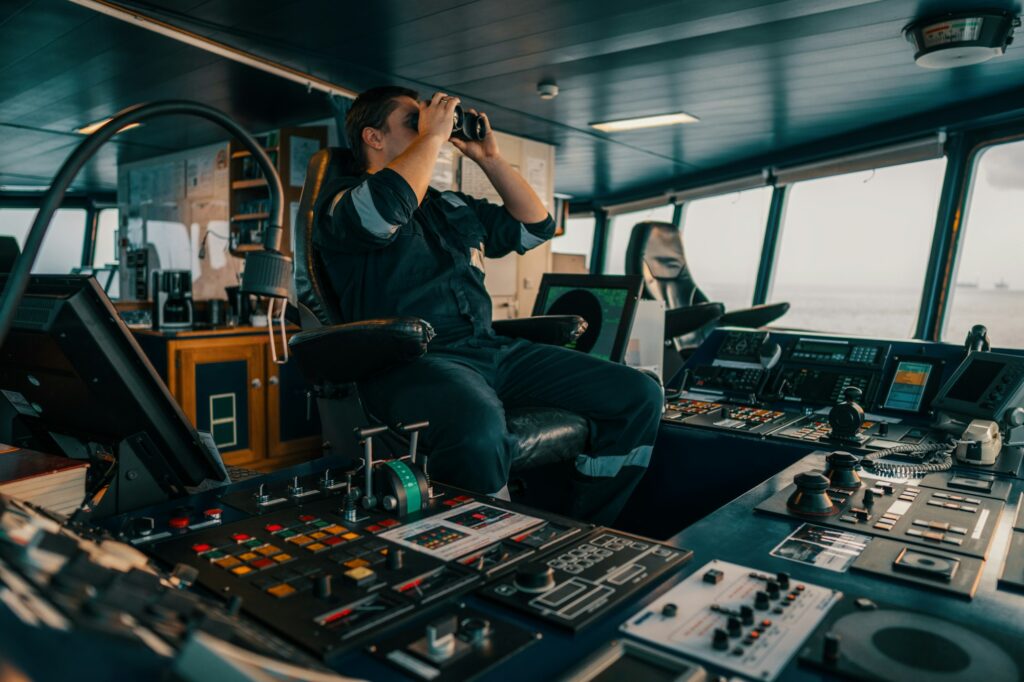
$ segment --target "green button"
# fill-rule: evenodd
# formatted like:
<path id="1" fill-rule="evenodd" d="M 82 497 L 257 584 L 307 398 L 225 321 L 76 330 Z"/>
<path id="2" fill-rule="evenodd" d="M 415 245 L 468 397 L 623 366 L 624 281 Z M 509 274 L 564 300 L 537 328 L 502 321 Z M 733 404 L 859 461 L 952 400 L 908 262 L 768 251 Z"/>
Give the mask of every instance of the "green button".
<path id="1" fill-rule="evenodd" d="M 319 520 L 315 521 L 313 525 L 314 525 L 318 528 L 323 528 L 328 526 L 331 525 L 330 523 L 322 520 Z"/>

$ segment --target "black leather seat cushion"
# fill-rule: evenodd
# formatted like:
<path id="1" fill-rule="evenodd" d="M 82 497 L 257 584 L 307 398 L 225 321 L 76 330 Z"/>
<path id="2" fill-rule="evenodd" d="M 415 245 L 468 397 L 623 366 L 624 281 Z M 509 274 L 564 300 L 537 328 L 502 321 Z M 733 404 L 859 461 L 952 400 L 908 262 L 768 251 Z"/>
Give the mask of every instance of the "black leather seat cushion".
<path id="1" fill-rule="evenodd" d="M 506 411 L 506 426 L 519 442 L 519 452 L 512 464 L 513 472 L 573 459 L 587 448 L 589 436 L 589 426 L 587 420 L 577 414 L 565 410 L 544 407 L 546 408 L 513 408 Z"/>

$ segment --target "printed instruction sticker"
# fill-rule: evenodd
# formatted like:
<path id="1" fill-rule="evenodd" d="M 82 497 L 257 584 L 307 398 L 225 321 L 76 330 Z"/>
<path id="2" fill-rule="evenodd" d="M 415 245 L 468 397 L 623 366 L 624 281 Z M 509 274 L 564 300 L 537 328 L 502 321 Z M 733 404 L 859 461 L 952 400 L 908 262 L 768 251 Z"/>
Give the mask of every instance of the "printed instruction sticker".
<path id="1" fill-rule="evenodd" d="M 769 555 L 810 565 L 837 572 L 846 572 L 849 567 L 864 550 L 872 539 L 870 536 L 808 524 L 803 524 L 772 550 Z"/>

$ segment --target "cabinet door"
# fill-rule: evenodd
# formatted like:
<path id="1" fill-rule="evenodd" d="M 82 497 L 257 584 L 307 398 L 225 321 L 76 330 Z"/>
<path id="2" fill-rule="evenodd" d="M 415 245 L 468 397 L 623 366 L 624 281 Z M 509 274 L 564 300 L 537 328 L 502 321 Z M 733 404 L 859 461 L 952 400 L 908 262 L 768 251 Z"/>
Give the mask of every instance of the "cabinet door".
<path id="1" fill-rule="evenodd" d="M 316 401 L 306 398 L 309 388 L 300 371 L 296 361 L 292 360 L 282 365 L 274 364 L 268 353 L 266 374 L 268 378 L 267 405 L 269 457 L 298 457 L 302 455 L 312 458 L 319 456 L 322 441 L 320 421 Z"/>
<path id="2" fill-rule="evenodd" d="M 266 389 L 264 385 L 264 368 L 265 345 L 262 340 L 233 339 L 212 343 L 208 341 L 178 350 L 178 370 L 180 374 L 180 391 L 182 408 L 199 430 L 211 432 L 226 463 L 235 465 L 263 459 L 266 455 L 265 417 L 266 411 Z"/>

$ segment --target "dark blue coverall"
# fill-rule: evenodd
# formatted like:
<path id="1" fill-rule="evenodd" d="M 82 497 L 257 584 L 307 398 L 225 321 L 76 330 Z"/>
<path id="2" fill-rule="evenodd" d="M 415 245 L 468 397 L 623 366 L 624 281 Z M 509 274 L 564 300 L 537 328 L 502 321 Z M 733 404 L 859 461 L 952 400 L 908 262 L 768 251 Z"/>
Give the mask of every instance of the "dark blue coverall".
<path id="1" fill-rule="evenodd" d="M 314 238 L 346 321 L 410 315 L 430 322 L 437 334 L 425 356 L 362 383 L 359 392 L 371 413 L 390 424 L 430 420 L 421 442 L 429 450 L 432 478 L 484 494 L 499 493 L 507 483 L 517 444 L 506 428 L 504 406 L 557 407 L 585 416 L 590 424 L 589 451 L 576 457 L 576 472 L 567 486 L 569 514 L 597 523 L 612 523 L 648 466 L 662 408 L 661 389 L 652 379 L 626 366 L 591 357 L 577 351 L 497 336 L 491 327 L 492 304 L 484 285 L 484 256 L 495 258 L 536 247 L 551 237 L 556 226 L 550 216 L 536 224 L 521 224 L 504 207 L 457 192 L 429 189 L 420 207 L 408 182 L 393 170 L 385 169 L 374 174 L 344 179 L 322 189 Z"/>

